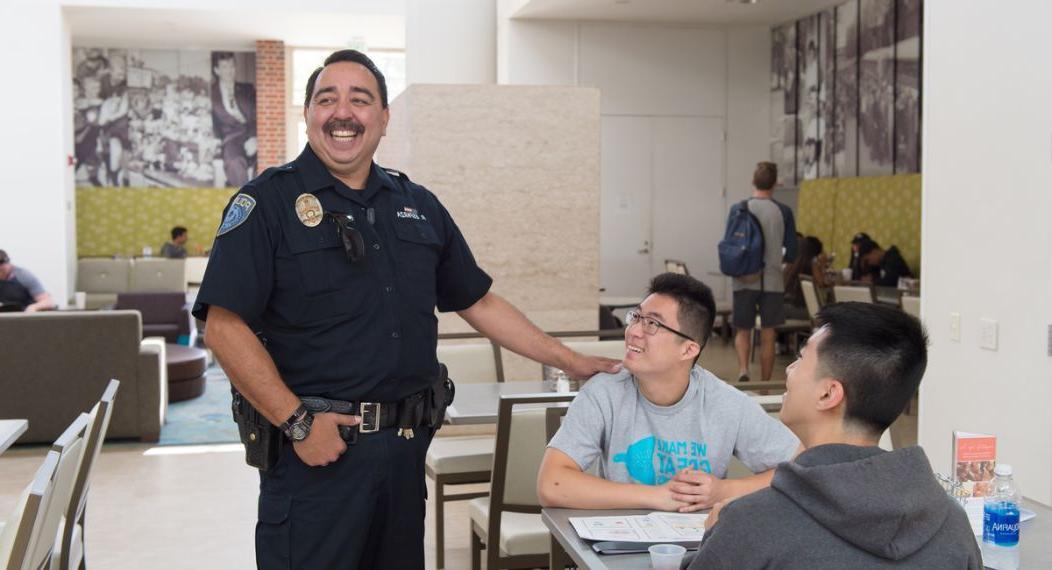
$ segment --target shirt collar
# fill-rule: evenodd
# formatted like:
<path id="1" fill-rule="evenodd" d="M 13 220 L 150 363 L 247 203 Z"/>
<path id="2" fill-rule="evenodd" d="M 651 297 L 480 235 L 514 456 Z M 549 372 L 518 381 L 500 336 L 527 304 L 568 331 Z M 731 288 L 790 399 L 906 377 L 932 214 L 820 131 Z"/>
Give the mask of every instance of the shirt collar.
<path id="1" fill-rule="evenodd" d="M 333 176 L 308 144 L 296 160 L 305 187 L 308 192 L 315 193 L 326 188 L 333 188 L 357 202 L 367 203 L 378 193 L 385 188 L 393 190 L 399 188 L 390 174 L 374 162 L 371 165 L 365 189 L 358 191 L 352 190 Z"/>

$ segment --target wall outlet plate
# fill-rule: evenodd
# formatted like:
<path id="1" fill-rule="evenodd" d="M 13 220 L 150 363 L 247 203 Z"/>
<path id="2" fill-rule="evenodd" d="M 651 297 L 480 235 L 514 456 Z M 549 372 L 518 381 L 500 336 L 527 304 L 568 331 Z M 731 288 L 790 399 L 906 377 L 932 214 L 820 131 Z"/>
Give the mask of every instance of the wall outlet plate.
<path id="1" fill-rule="evenodd" d="M 998 348 L 998 321 L 983 317 L 980 321 L 980 347 L 984 349 L 996 351 Z"/>
<path id="2" fill-rule="evenodd" d="M 961 336 L 960 330 L 961 316 L 959 312 L 950 312 L 950 330 L 949 332 L 950 340 L 956 342 L 960 342 Z"/>

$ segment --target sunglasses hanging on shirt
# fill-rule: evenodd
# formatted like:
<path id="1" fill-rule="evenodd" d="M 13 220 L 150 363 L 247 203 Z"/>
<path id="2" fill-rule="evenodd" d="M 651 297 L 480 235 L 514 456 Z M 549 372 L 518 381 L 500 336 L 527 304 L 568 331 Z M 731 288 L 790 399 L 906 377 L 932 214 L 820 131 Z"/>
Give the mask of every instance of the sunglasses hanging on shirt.
<path id="1" fill-rule="evenodd" d="M 336 223 L 348 261 L 352 263 L 357 263 L 365 258 L 365 244 L 363 236 L 355 226 L 355 221 L 353 216 L 348 213 L 341 213 L 326 211 L 325 216 L 330 217 Z"/>

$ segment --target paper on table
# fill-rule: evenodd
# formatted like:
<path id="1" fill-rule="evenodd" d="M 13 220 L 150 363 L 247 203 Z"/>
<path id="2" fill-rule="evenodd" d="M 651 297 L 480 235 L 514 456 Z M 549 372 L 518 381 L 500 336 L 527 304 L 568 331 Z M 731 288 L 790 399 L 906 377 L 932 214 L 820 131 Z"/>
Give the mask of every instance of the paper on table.
<path id="1" fill-rule="evenodd" d="M 654 543 L 685 542 L 699 542 L 704 534 L 704 523 L 709 514 L 689 514 L 658 512 L 653 512 L 646 515 L 594 517 L 571 517 L 569 521 L 582 539 L 602 541 L 616 541 Z"/>

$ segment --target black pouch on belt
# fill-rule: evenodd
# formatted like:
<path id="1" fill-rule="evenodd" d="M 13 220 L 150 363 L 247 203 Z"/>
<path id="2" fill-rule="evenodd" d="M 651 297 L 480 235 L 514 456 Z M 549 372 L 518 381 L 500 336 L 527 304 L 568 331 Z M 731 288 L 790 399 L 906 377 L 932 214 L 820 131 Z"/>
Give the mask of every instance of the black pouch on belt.
<path id="1" fill-rule="evenodd" d="M 433 432 L 437 431 L 441 426 L 444 420 L 446 408 L 453 402 L 455 394 L 455 386 L 453 380 L 448 377 L 448 369 L 444 364 L 439 363 L 439 373 L 438 377 L 431 387 L 428 415 L 426 418 L 426 422 Z"/>
<path id="2" fill-rule="evenodd" d="M 233 397 L 232 402 L 233 417 L 238 426 L 240 440 L 244 444 L 246 454 L 245 458 L 247 464 L 264 472 L 270 470 L 277 462 L 281 447 L 282 435 L 279 429 L 271 423 L 251 405 L 249 401 L 235 389 L 231 387 Z"/>

